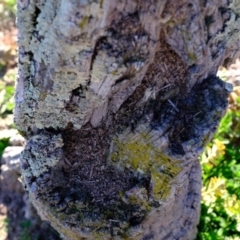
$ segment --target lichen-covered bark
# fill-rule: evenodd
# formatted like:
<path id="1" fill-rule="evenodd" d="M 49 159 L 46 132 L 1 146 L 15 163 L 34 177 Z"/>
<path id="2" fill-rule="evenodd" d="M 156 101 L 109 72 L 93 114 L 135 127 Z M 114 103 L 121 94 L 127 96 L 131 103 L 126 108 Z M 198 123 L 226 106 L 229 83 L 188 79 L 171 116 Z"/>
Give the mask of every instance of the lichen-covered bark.
<path id="1" fill-rule="evenodd" d="M 136 1 L 88 0 L 84 1 L 68 0 L 18 0 L 19 52 L 19 71 L 16 90 L 15 122 L 18 128 L 26 137 L 28 141 L 21 158 L 22 173 L 25 187 L 40 215 L 49 221 L 67 239 L 194 239 L 199 216 L 201 181 L 201 171 L 198 160 L 198 156 L 212 136 L 227 106 L 227 98 L 232 86 L 223 82 L 216 76 L 217 68 L 222 64 L 227 65 L 239 54 L 240 4 L 239 0 L 227 1 L 207 0 Z"/>

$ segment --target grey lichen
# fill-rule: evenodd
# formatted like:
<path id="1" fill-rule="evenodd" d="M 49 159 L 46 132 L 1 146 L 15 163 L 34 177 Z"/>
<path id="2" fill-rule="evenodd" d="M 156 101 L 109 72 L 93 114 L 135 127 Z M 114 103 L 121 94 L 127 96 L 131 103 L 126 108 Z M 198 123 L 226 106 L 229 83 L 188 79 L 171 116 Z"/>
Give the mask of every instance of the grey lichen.
<path id="1" fill-rule="evenodd" d="M 94 37 L 93 43 L 90 36 L 86 36 L 82 33 L 88 30 L 97 28 L 98 24 L 93 25 L 98 20 L 84 21 L 87 26 L 83 27 L 81 23 L 86 16 L 80 16 L 76 7 L 73 3 L 54 1 L 41 2 L 30 1 L 28 8 L 19 8 L 19 23 L 25 19 L 29 18 L 28 25 L 19 24 L 19 32 L 25 37 L 19 38 L 20 62 L 18 86 L 18 93 L 16 95 L 16 105 L 15 114 L 18 120 L 16 124 L 21 131 L 27 132 L 26 124 L 31 128 L 35 127 L 42 129 L 51 127 L 55 129 L 60 128 L 64 129 L 69 124 L 69 118 L 77 130 L 88 121 L 89 116 L 93 118 L 92 122 L 99 125 L 103 117 L 94 118 L 93 110 L 104 105 L 115 90 L 113 87 L 118 80 L 124 75 L 131 76 L 140 71 L 148 57 L 149 51 L 146 44 L 150 44 L 148 35 L 139 22 L 138 16 L 134 14 L 130 15 L 127 19 L 114 23 L 115 26 L 110 29 L 105 29 L 101 27 Z M 82 11 L 86 7 L 86 15 L 89 10 L 89 19 L 101 6 L 91 1 L 91 4 L 78 3 Z M 80 87 L 82 88 L 82 95 L 72 103 L 73 96 L 73 92 Z M 135 29 L 130 35 L 130 31 L 132 24 Z M 67 18 L 70 13 L 73 15 L 72 19 Z M 98 13 L 100 18 L 102 9 Z M 119 38 L 122 39 L 119 46 Z M 28 61 L 24 60 L 27 55 Z M 23 100 L 23 91 L 24 93 L 24 103 Z M 130 26 L 128 21 L 132 22 Z M 137 83 L 140 84 L 140 78 Z M 127 44 L 131 41 L 131 45 Z M 34 122 L 32 118 L 34 115 Z"/>
<path id="2" fill-rule="evenodd" d="M 67 127 L 69 116 L 75 124 L 76 122 L 76 127 L 81 125 L 89 109 L 100 103 L 99 98 L 96 94 L 90 92 L 82 99 L 81 104 L 77 103 L 77 107 L 74 112 L 70 109 L 66 110 L 66 103 L 70 101 L 72 91 L 80 86 L 86 86 L 89 79 L 89 73 L 85 72 L 90 70 L 90 62 L 93 52 L 89 46 L 87 50 L 85 45 L 78 45 L 82 48 L 76 48 L 63 42 L 58 41 L 59 37 L 57 29 L 61 29 L 58 25 L 64 20 L 56 18 L 56 13 L 60 7 L 64 11 L 64 6 L 69 4 L 57 1 L 37 2 L 31 0 L 27 8 L 23 8 L 19 7 L 18 19 L 18 23 L 22 23 L 26 21 L 28 25 L 19 24 L 19 34 L 20 66 L 19 70 L 18 89 L 16 95 L 16 102 L 15 115 L 19 121 L 16 123 L 21 131 L 28 132 L 25 127 L 26 123 L 33 128 L 34 126 L 41 130 L 45 127 L 62 128 Z M 75 69 L 71 69 L 69 62 L 73 64 Z M 36 116 L 34 123 L 32 120 L 33 115 Z M 45 69 L 37 67 L 40 65 L 45 67 Z M 80 57 L 81 63 L 79 63 L 78 55 Z M 59 72 L 59 67 L 64 68 Z M 81 71 L 79 64 L 83 66 Z M 70 82 L 65 86 L 66 81 Z M 24 93 L 24 103 L 23 100 L 23 91 Z M 48 123 L 44 120 L 49 119 Z M 84 64 L 84 58 L 87 65 Z M 37 77 L 40 73 L 41 77 Z M 85 54 L 82 53 L 84 49 Z"/>
<path id="3" fill-rule="evenodd" d="M 59 162 L 62 158 L 62 152 L 63 142 L 60 134 L 56 135 L 43 134 L 39 134 L 34 136 L 28 141 L 24 151 L 21 155 L 21 165 L 24 170 L 23 173 L 24 178 L 38 177 L 49 170 Z"/>
<path id="4" fill-rule="evenodd" d="M 200 82 L 210 74 L 216 74 L 218 67 L 223 64 L 228 65 L 230 64 L 231 60 L 238 56 L 240 23 L 239 16 L 239 0 L 227 1 L 223 1 L 218 5 L 215 1 L 195 2 L 184 0 L 182 1 L 169 1 L 164 11 L 163 16 L 174 16 L 174 9 L 181 9 L 173 20 L 171 17 L 164 27 L 165 29 L 167 42 L 179 55 L 189 68 L 189 71 L 192 72 L 190 81 L 188 84 L 191 88 L 195 83 Z M 230 62 L 224 62 L 229 57 Z"/>

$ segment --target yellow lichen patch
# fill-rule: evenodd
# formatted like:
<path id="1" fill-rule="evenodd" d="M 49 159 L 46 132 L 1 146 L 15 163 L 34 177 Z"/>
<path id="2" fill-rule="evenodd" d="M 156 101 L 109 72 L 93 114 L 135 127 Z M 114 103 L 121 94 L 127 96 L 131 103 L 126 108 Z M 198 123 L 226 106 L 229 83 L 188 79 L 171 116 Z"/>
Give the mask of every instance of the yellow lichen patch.
<path id="1" fill-rule="evenodd" d="M 165 199 L 167 197 L 170 190 L 170 185 L 171 177 L 163 174 L 161 174 L 156 171 L 155 171 L 153 172 L 152 172 L 151 176 L 153 184 L 153 192 L 155 196 L 159 199 Z"/>
<path id="2" fill-rule="evenodd" d="M 47 96 L 47 92 L 41 92 L 39 98 L 39 100 L 44 101 L 45 100 Z"/>
<path id="3" fill-rule="evenodd" d="M 100 0 L 100 8 L 102 8 L 104 0 Z"/>
<path id="4" fill-rule="evenodd" d="M 196 61 L 197 59 L 197 57 L 195 53 L 189 52 L 188 55 L 189 59 L 193 61 Z"/>
<path id="5" fill-rule="evenodd" d="M 116 70 L 112 71 L 111 74 L 115 76 L 116 74 L 117 76 L 118 71 Z"/>
<path id="6" fill-rule="evenodd" d="M 141 141 L 137 140 L 128 140 L 124 142 L 116 139 L 115 138 L 114 143 L 113 152 L 111 156 L 111 161 L 117 166 L 121 168 L 130 168 L 130 169 L 140 173 L 149 175 L 149 173 L 151 177 L 151 181 L 153 188 L 153 193 L 155 197 L 159 200 L 164 200 L 168 195 L 171 189 L 170 185 L 172 180 L 177 176 L 181 169 L 181 168 L 177 160 L 171 158 L 165 155 L 158 149 L 152 145 L 148 143 L 144 142 L 144 137 Z"/>
<path id="7" fill-rule="evenodd" d="M 85 16 L 84 16 L 79 24 L 79 28 L 80 26 L 81 30 L 84 30 L 85 27 L 88 22 L 89 17 Z"/>
<path id="8" fill-rule="evenodd" d="M 129 203 L 131 203 L 133 205 L 141 206 L 141 209 L 144 210 L 150 211 L 151 210 L 151 206 L 143 199 L 142 199 L 137 196 L 133 195 L 129 197 Z"/>

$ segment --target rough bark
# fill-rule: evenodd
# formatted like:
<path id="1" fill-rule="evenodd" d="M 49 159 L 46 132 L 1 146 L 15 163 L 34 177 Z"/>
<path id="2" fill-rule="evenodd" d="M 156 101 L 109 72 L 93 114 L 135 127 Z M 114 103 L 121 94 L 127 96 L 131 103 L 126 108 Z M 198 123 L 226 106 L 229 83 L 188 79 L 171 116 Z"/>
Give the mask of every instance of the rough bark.
<path id="1" fill-rule="evenodd" d="M 198 157 L 206 144 L 211 138 L 227 106 L 227 98 L 232 86 L 223 82 L 215 75 L 220 64 L 227 66 L 237 56 L 239 47 L 240 9 L 240 1 L 194 0 L 147 1 L 141 0 L 116 1 L 110 0 L 68 0 L 18 0 L 19 52 L 19 71 L 16 90 L 15 122 L 18 128 L 26 137 L 28 141 L 21 157 L 22 173 L 25 187 L 40 215 L 49 221 L 67 239 L 194 239 L 199 216 L 201 183 L 201 172 Z"/>

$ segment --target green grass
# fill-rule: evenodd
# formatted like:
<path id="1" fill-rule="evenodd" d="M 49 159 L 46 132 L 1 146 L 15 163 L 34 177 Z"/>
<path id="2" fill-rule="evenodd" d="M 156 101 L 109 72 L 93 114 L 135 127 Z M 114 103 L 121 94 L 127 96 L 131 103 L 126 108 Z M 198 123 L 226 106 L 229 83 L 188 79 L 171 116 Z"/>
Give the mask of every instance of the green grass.
<path id="1" fill-rule="evenodd" d="M 4 10 L 8 12 L 10 14 L 16 15 L 16 0 L 0 0 L 0 3 L 3 4 L 4 8 Z"/>
<path id="2" fill-rule="evenodd" d="M 0 139 L 0 159 L 1 159 L 4 149 L 8 146 L 9 142 L 9 139 L 7 139 L 3 138 L 5 139 Z"/>
<path id="3" fill-rule="evenodd" d="M 31 234 L 32 222 L 29 220 L 25 220 L 21 222 L 20 221 L 20 226 L 22 231 L 21 232 L 19 239 L 20 240 L 33 240 L 31 236 Z M 34 238 L 37 240 L 38 238 L 39 237 Z"/>
<path id="4" fill-rule="evenodd" d="M 4 81 L 0 81 L 0 118 L 4 119 L 8 114 L 12 114 L 13 113 L 14 105 L 14 86 L 9 85 L 9 86 L 6 85 Z M 4 150 L 8 145 L 9 139 L 5 138 L 1 138 L 1 134 L 0 137 L 0 160 L 1 158 Z"/>
<path id="5" fill-rule="evenodd" d="M 0 91 L 0 115 L 3 116 L 5 114 L 11 114 L 14 108 L 14 86 L 4 86 L 6 87 L 1 90 Z"/>
<path id="6" fill-rule="evenodd" d="M 212 141 L 207 147 L 201 157 L 202 172 L 203 180 L 201 215 L 197 239 L 202 240 L 225 240 L 231 239 L 236 240 L 240 240 L 240 137 L 240 98 L 238 97 L 232 106 L 227 112 L 220 124 L 219 128 Z"/>

